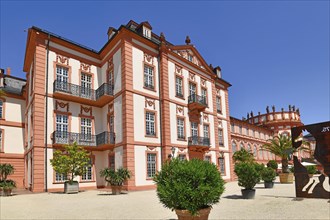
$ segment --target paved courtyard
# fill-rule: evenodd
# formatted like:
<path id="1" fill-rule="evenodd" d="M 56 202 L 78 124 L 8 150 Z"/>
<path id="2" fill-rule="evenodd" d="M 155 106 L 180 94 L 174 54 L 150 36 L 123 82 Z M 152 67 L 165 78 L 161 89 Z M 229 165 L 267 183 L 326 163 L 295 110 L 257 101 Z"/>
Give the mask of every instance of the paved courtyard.
<path id="1" fill-rule="evenodd" d="M 115 196 L 103 190 L 92 190 L 70 195 L 59 193 L 48 193 L 17 195 L 10 197 L 0 197 L 0 219 L 103 219 L 177 219 L 176 214 L 170 210 L 164 208 L 160 203 L 154 190 L 132 192 Z M 265 189 L 261 183 L 256 186 L 257 192 L 255 200 L 245 200 L 241 199 L 240 187 L 238 187 L 237 182 L 231 182 L 226 184 L 226 190 L 218 204 L 213 207 L 209 219 L 330 219 L 330 204 L 327 199 L 295 199 L 294 184 L 282 184 L 276 183 L 274 189 Z"/>

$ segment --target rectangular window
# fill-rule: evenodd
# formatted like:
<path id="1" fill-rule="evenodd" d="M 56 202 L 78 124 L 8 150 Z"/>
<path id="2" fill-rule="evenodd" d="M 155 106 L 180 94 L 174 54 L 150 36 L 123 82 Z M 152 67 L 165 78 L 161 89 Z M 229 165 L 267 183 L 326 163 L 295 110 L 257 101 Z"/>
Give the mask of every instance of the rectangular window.
<path id="1" fill-rule="evenodd" d="M 217 112 L 221 114 L 222 113 L 221 108 L 222 108 L 221 105 L 221 97 L 217 96 L 216 95 L 216 100 Z"/>
<path id="2" fill-rule="evenodd" d="M 55 173 L 55 182 L 63 182 L 67 180 L 68 180 L 66 174 L 60 174 L 54 171 Z"/>
<path id="3" fill-rule="evenodd" d="M 2 130 L 0 130 L 0 152 L 3 152 L 5 150 L 1 147 L 3 147 L 2 144 L 3 137 L 2 132 Z"/>
<path id="4" fill-rule="evenodd" d="M 92 76 L 88 74 L 82 73 L 81 74 L 81 93 L 82 97 L 91 98 L 92 94 Z"/>
<path id="5" fill-rule="evenodd" d="M 179 154 L 178 156 L 179 160 L 186 160 L 186 155 L 184 154 Z"/>
<path id="6" fill-rule="evenodd" d="M 194 122 L 191 122 L 191 136 L 194 137 L 198 136 L 198 123 Z"/>
<path id="7" fill-rule="evenodd" d="M 113 170 L 115 170 L 115 155 L 113 154 L 108 156 L 110 157 L 108 158 L 109 160 L 109 168 Z"/>
<path id="8" fill-rule="evenodd" d="M 184 128 L 184 119 L 182 118 L 177 118 L 177 135 L 178 139 L 185 139 Z"/>
<path id="9" fill-rule="evenodd" d="M 68 117 L 67 115 L 63 115 L 57 114 L 56 117 L 56 138 L 60 139 L 66 143 L 67 143 L 68 135 Z M 57 142 L 60 140 L 56 140 L 58 141 L 55 143 L 60 143 L 62 142 Z M 32 121 L 31 124 L 32 126 Z"/>
<path id="10" fill-rule="evenodd" d="M 219 141 L 219 145 L 222 146 L 224 145 L 223 136 L 223 130 L 222 129 L 218 129 L 218 135 Z"/>
<path id="11" fill-rule="evenodd" d="M 193 62 L 193 56 L 190 54 L 188 54 L 187 59 L 191 62 Z"/>
<path id="12" fill-rule="evenodd" d="M 92 160 L 90 157 L 89 166 L 84 169 L 86 169 L 85 174 L 84 174 L 81 176 L 82 180 L 87 181 L 91 181 L 92 179 Z"/>
<path id="13" fill-rule="evenodd" d="M 57 65 L 56 68 L 56 85 L 55 85 L 57 90 L 67 91 L 69 90 L 69 86 L 68 81 L 69 83 L 68 76 L 68 68 L 67 68 Z"/>
<path id="14" fill-rule="evenodd" d="M 144 65 L 144 87 L 150 89 L 154 89 L 154 78 L 153 67 L 146 65 Z"/>
<path id="15" fill-rule="evenodd" d="M 202 88 L 201 91 L 201 95 L 203 102 L 203 103 L 207 103 L 207 90 L 204 88 Z"/>
<path id="16" fill-rule="evenodd" d="M 242 134 L 242 126 L 239 126 L 239 133 Z"/>
<path id="17" fill-rule="evenodd" d="M 235 132 L 235 128 L 234 124 L 231 124 L 231 132 Z"/>
<path id="18" fill-rule="evenodd" d="M 81 118 L 81 132 L 80 136 L 81 136 L 80 140 L 87 140 L 87 141 L 92 139 L 92 120 L 89 118 Z"/>
<path id="19" fill-rule="evenodd" d="M 208 139 L 209 135 L 209 125 L 203 125 L 203 131 L 204 137 L 207 137 Z"/>
<path id="20" fill-rule="evenodd" d="M 189 83 L 189 95 L 192 96 L 190 95 L 195 95 L 196 93 L 196 85 L 192 83 Z"/>
<path id="21" fill-rule="evenodd" d="M 225 175 L 225 158 L 219 158 L 219 167 L 221 175 Z"/>
<path id="22" fill-rule="evenodd" d="M 249 135 L 249 128 L 246 128 L 246 135 Z"/>
<path id="23" fill-rule="evenodd" d="M 158 156 L 154 153 L 147 153 L 147 178 L 152 178 L 156 173 L 156 156 Z"/>
<path id="24" fill-rule="evenodd" d="M 206 156 L 205 155 L 204 160 L 209 162 L 210 164 L 211 162 L 211 156 Z"/>
<path id="25" fill-rule="evenodd" d="M 155 129 L 155 113 L 150 112 L 146 112 L 146 135 L 153 136 L 157 135 L 156 134 Z"/>
<path id="26" fill-rule="evenodd" d="M 0 100 L 0 118 L 3 118 L 3 102 L 4 101 Z"/>
<path id="27" fill-rule="evenodd" d="M 176 96 L 179 97 L 183 98 L 183 79 L 180 77 L 176 76 Z"/>

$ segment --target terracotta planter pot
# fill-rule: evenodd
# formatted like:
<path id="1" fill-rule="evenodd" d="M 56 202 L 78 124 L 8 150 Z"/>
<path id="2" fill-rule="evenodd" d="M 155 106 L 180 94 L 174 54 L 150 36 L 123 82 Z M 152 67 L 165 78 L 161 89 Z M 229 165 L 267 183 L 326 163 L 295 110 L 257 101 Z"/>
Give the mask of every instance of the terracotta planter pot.
<path id="1" fill-rule="evenodd" d="M 274 184 L 274 182 L 264 182 L 265 189 L 266 188 L 273 188 Z"/>
<path id="2" fill-rule="evenodd" d="M 112 193 L 114 195 L 120 195 L 122 190 L 122 186 L 119 186 L 111 185 Z"/>
<path id="3" fill-rule="evenodd" d="M 241 189 L 243 199 L 254 199 L 255 197 L 256 190 L 254 189 Z"/>
<path id="4" fill-rule="evenodd" d="M 289 184 L 293 183 L 293 177 L 294 177 L 293 173 L 281 173 L 279 174 L 280 180 L 280 182 L 283 183 L 289 183 Z"/>
<path id="5" fill-rule="evenodd" d="M 0 191 L 0 195 L 3 196 L 11 196 L 12 194 L 12 189 L 3 189 L 1 190 Z"/>
<path id="6" fill-rule="evenodd" d="M 207 208 L 199 210 L 197 215 L 196 216 L 192 216 L 188 210 L 178 210 L 176 209 L 175 211 L 178 217 L 178 220 L 208 220 L 209 212 L 210 214 L 211 207 Z"/>

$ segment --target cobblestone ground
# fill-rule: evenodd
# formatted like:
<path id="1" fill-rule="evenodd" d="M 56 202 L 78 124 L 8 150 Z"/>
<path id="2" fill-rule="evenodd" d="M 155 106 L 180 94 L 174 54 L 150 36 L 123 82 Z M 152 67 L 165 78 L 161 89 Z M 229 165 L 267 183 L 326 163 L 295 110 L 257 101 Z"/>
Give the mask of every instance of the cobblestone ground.
<path id="1" fill-rule="evenodd" d="M 0 219 L 103 219 L 175 219 L 177 218 L 175 213 L 165 208 L 160 204 L 155 191 L 140 191 L 114 196 L 108 192 L 99 190 L 91 190 L 77 194 L 47 193 L 16 195 L 9 197 L 0 197 Z M 209 219 L 330 219 L 330 204 L 328 199 L 295 199 L 294 184 L 282 184 L 276 183 L 274 189 L 265 189 L 261 183 L 256 186 L 257 191 L 255 200 L 245 200 L 241 199 L 240 187 L 238 187 L 237 182 L 231 182 L 226 184 L 226 192 L 223 194 L 219 203 L 213 207 Z"/>

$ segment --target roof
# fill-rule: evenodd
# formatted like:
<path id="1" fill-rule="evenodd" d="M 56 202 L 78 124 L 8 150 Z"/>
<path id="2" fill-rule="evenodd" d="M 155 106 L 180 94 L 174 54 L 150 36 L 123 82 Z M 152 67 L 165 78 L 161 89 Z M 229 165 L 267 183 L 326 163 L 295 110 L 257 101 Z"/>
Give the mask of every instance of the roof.
<path id="1" fill-rule="evenodd" d="M 9 75 L 4 75 L 4 86 L 0 88 L 7 93 L 15 94 L 17 95 L 21 95 L 22 93 L 22 89 L 26 84 L 26 80 L 21 78 Z"/>

